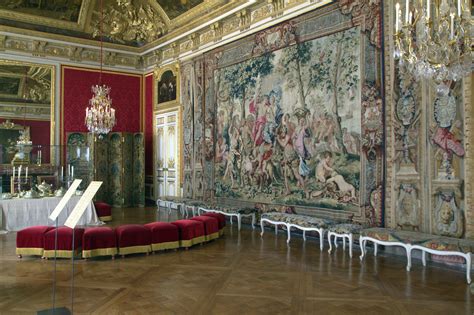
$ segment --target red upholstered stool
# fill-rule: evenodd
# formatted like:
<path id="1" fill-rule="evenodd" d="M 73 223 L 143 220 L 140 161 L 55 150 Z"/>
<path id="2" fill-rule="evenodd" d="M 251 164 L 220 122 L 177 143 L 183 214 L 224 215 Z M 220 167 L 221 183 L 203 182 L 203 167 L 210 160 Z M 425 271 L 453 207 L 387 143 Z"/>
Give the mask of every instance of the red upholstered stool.
<path id="1" fill-rule="evenodd" d="M 54 227 L 42 226 L 33 226 L 21 230 L 17 232 L 16 245 L 16 253 L 20 259 L 24 255 L 35 255 L 42 256 L 44 249 L 44 237 L 47 232 Z"/>
<path id="2" fill-rule="evenodd" d="M 205 233 L 205 240 L 208 241 L 215 239 L 219 237 L 219 231 L 218 220 L 215 218 L 208 216 L 198 216 L 191 218 L 191 220 L 198 221 L 204 223 Z"/>
<path id="3" fill-rule="evenodd" d="M 206 212 L 201 215 L 203 216 L 207 216 L 216 218 L 218 220 L 219 230 L 219 234 L 221 237 L 224 233 L 224 229 L 226 225 L 226 220 L 224 215 L 220 213 L 210 212 Z"/>
<path id="4" fill-rule="evenodd" d="M 57 247 L 55 251 L 55 245 L 56 229 L 49 230 L 45 235 L 45 245 L 44 250 L 43 257 L 48 258 L 55 257 L 55 252 L 57 258 L 72 258 L 73 254 L 75 256 L 79 254 L 81 249 L 84 230 L 83 228 L 74 228 L 74 254 L 72 249 L 73 229 L 66 227 L 58 227 L 57 230 Z"/>
<path id="5" fill-rule="evenodd" d="M 141 225 L 132 224 L 128 225 L 124 225 L 120 226 L 115 229 L 117 238 L 118 248 L 118 253 L 123 256 L 125 255 L 139 253 L 144 253 L 148 254 L 151 250 L 151 231 L 143 226 Z"/>
<path id="6" fill-rule="evenodd" d="M 180 246 L 181 247 L 187 248 L 193 245 L 201 243 L 205 241 L 204 223 L 194 220 L 177 220 L 177 221 L 170 223 L 175 225 L 179 228 Z"/>
<path id="7" fill-rule="evenodd" d="M 178 226 L 170 223 L 162 222 L 155 222 L 143 225 L 151 231 L 151 241 L 152 251 L 157 251 L 162 250 L 179 248 L 179 230 Z"/>
<path id="8" fill-rule="evenodd" d="M 82 250 L 82 254 L 83 258 L 88 258 L 100 256 L 112 256 L 113 259 L 117 252 L 117 244 L 115 232 L 112 228 L 106 227 L 94 227 L 92 228 L 87 228 L 83 235 Z"/>
<path id="9" fill-rule="evenodd" d="M 104 202 L 100 201 L 96 201 L 98 202 L 94 202 L 95 209 L 98 216 L 101 221 L 111 221 L 112 219 L 112 207 L 108 204 Z"/>

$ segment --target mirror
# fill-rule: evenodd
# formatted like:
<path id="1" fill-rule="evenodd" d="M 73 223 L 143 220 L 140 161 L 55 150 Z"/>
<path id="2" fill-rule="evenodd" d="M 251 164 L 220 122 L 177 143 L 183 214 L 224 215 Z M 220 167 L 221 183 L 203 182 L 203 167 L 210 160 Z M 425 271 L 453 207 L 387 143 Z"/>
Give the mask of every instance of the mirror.
<path id="1" fill-rule="evenodd" d="M 7 60 L 0 60 L 0 164 L 27 164 L 41 162 L 41 164 L 53 164 L 52 158 L 54 157 L 51 150 L 54 142 L 54 66 Z"/>

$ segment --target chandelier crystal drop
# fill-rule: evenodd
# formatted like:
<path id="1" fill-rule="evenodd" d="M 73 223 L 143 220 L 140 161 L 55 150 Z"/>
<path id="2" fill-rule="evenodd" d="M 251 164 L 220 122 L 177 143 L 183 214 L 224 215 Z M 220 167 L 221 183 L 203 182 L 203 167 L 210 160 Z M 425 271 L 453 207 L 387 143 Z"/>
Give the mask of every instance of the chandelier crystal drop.
<path id="1" fill-rule="evenodd" d="M 438 85 L 438 93 L 445 94 L 449 91 L 447 87 L 450 81 L 456 81 L 471 73 L 472 60 L 471 51 L 471 17 L 464 0 L 418 0 L 414 1 L 406 0 L 403 12 L 400 7 L 400 2 L 395 5 L 395 56 L 416 78 L 433 79 Z"/>
<path id="2" fill-rule="evenodd" d="M 112 100 L 109 95 L 111 88 L 105 85 L 96 85 L 92 87 L 93 97 L 89 101 L 90 107 L 86 108 L 86 115 L 85 122 L 88 129 L 91 133 L 99 134 L 101 135 L 109 133 L 116 124 L 115 111 L 112 107 Z"/>

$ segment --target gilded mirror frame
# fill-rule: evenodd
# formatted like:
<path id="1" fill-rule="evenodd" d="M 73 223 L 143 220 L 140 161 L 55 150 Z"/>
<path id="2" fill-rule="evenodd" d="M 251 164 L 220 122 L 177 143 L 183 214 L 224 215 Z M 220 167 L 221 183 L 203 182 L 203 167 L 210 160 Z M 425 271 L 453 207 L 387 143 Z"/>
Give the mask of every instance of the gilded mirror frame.
<path id="1" fill-rule="evenodd" d="M 50 159 L 49 163 L 45 163 L 41 165 L 55 165 L 56 156 L 53 148 L 55 144 L 55 125 L 56 127 L 55 118 L 56 118 L 55 113 L 56 109 L 55 98 L 56 72 L 55 66 L 46 64 L 27 62 L 14 60 L 4 59 L 0 59 L 0 66 L 17 66 L 38 67 L 49 70 L 51 79 L 50 84 L 50 137 L 49 141 L 50 149 Z M 0 166 L 7 166 L 12 165 L 9 163 L 5 164 L 0 164 Z M 4 116 L 5 120 L 12 119 L 16 119 L 11 117 L 5 117 Z M 23 124 L 14 124 L 20 126 L 23 128 Z M 33 147 L 35 144 L 33 142 Z"/>

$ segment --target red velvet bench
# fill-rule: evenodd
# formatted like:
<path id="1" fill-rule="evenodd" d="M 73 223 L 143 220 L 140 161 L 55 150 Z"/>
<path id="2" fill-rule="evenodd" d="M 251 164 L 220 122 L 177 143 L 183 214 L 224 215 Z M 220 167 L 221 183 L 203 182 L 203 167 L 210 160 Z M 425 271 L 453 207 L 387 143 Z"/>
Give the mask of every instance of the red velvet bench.
<path id="1" fill-rule="evenodd" d="M 205 236 L 205 241 L 208 241 L 219 238 L 219 231 L 218 220 L 215 218 L 207 216 L 196 216 L 190 219 L 192 220 L 201 222 L 204 224 Z"/>
<path id="2" fill-rule="evenodd" d="M 111 221 L 112 219 L 112 207 L 108 204 L 104 202 L 100 201 L 96 201 L 98 202 L 94 202 L 95 209 L 98 216 L 101 221 Z"/>
<path id="3" fill-rule="evenodd" d="M 179 230 L 178 226 L 170 223 L 162 222 L 152 222 L 154 223 L 145 224 L 144 226 L 151 231 L 151 245 L 152 251 L 157 251 L 169 249 L 174 249 L 179 248 Z"/>
<path id="4" fill-rule="evenodd" d="M 143 227 L 145 226 L 134 224 L 120 226 L 115 229 L 117 238 L 118 248 L 118 252 L 122 257 L 129 254 L 144 253 L 148 254 L 151 250 L 151 233 L 150 229 Z"/>
<path id="5" fill-rule="evenodd" d="M 226 225 L 226 220 L 224 215 L 220 213 L 212 212 L 206 212 L 201 215 L 202 216 L 207 216 L 216 218 L 218 220 L 219 232 L 219 236 L 222 236 L 224 233 L 224 229 Z"/>
<path id="6" fill-rule="evenodd" d="M 170 223 L 175 225 L 179 228 L 180 246 L 184 248 L 188 248 L 194 245 L 202 243 L 205 241 L 204 223 L 194 220 L 177 220 L 177 221 Z"/>
<path id="7" fill-rule="evenodd" d="M 16 255 L 20 258 L 22 258 L 22 255 L 32 255 L 43 256 L 44 248 L 44 244 L 45 234 L 54 227 L 42 226 L 34 226 L 32 227 L 28 227 L 17 232 L 16 243 Z"/>
<path id="8" fill-rule="evenodd" d="M 89 258 L 101 256 L 112 256 L 112 260 L 117 253 L 117 244 L 115 231 L 109 227 L 95 227 L 91 228 L 87 228 L 83 234 L 82 249 L 82 258 Z"/>
<path id="9" fill-rule="evenodd" d="M 72 247 L 73 229 L 66 227 L 60 227 L 49 230 L 45 235 L 45 240 L 43 256 L 45 258 L 52 258 L 56 256 L 58 258 L 72 258 L 73 256 L 77 256 L 80 252 L 84 232 L 84 228 L 74 228 L 74 253 Z M 57 246 L 55 251 L 55 243 L 56 233 L 57 235 Z"/>

